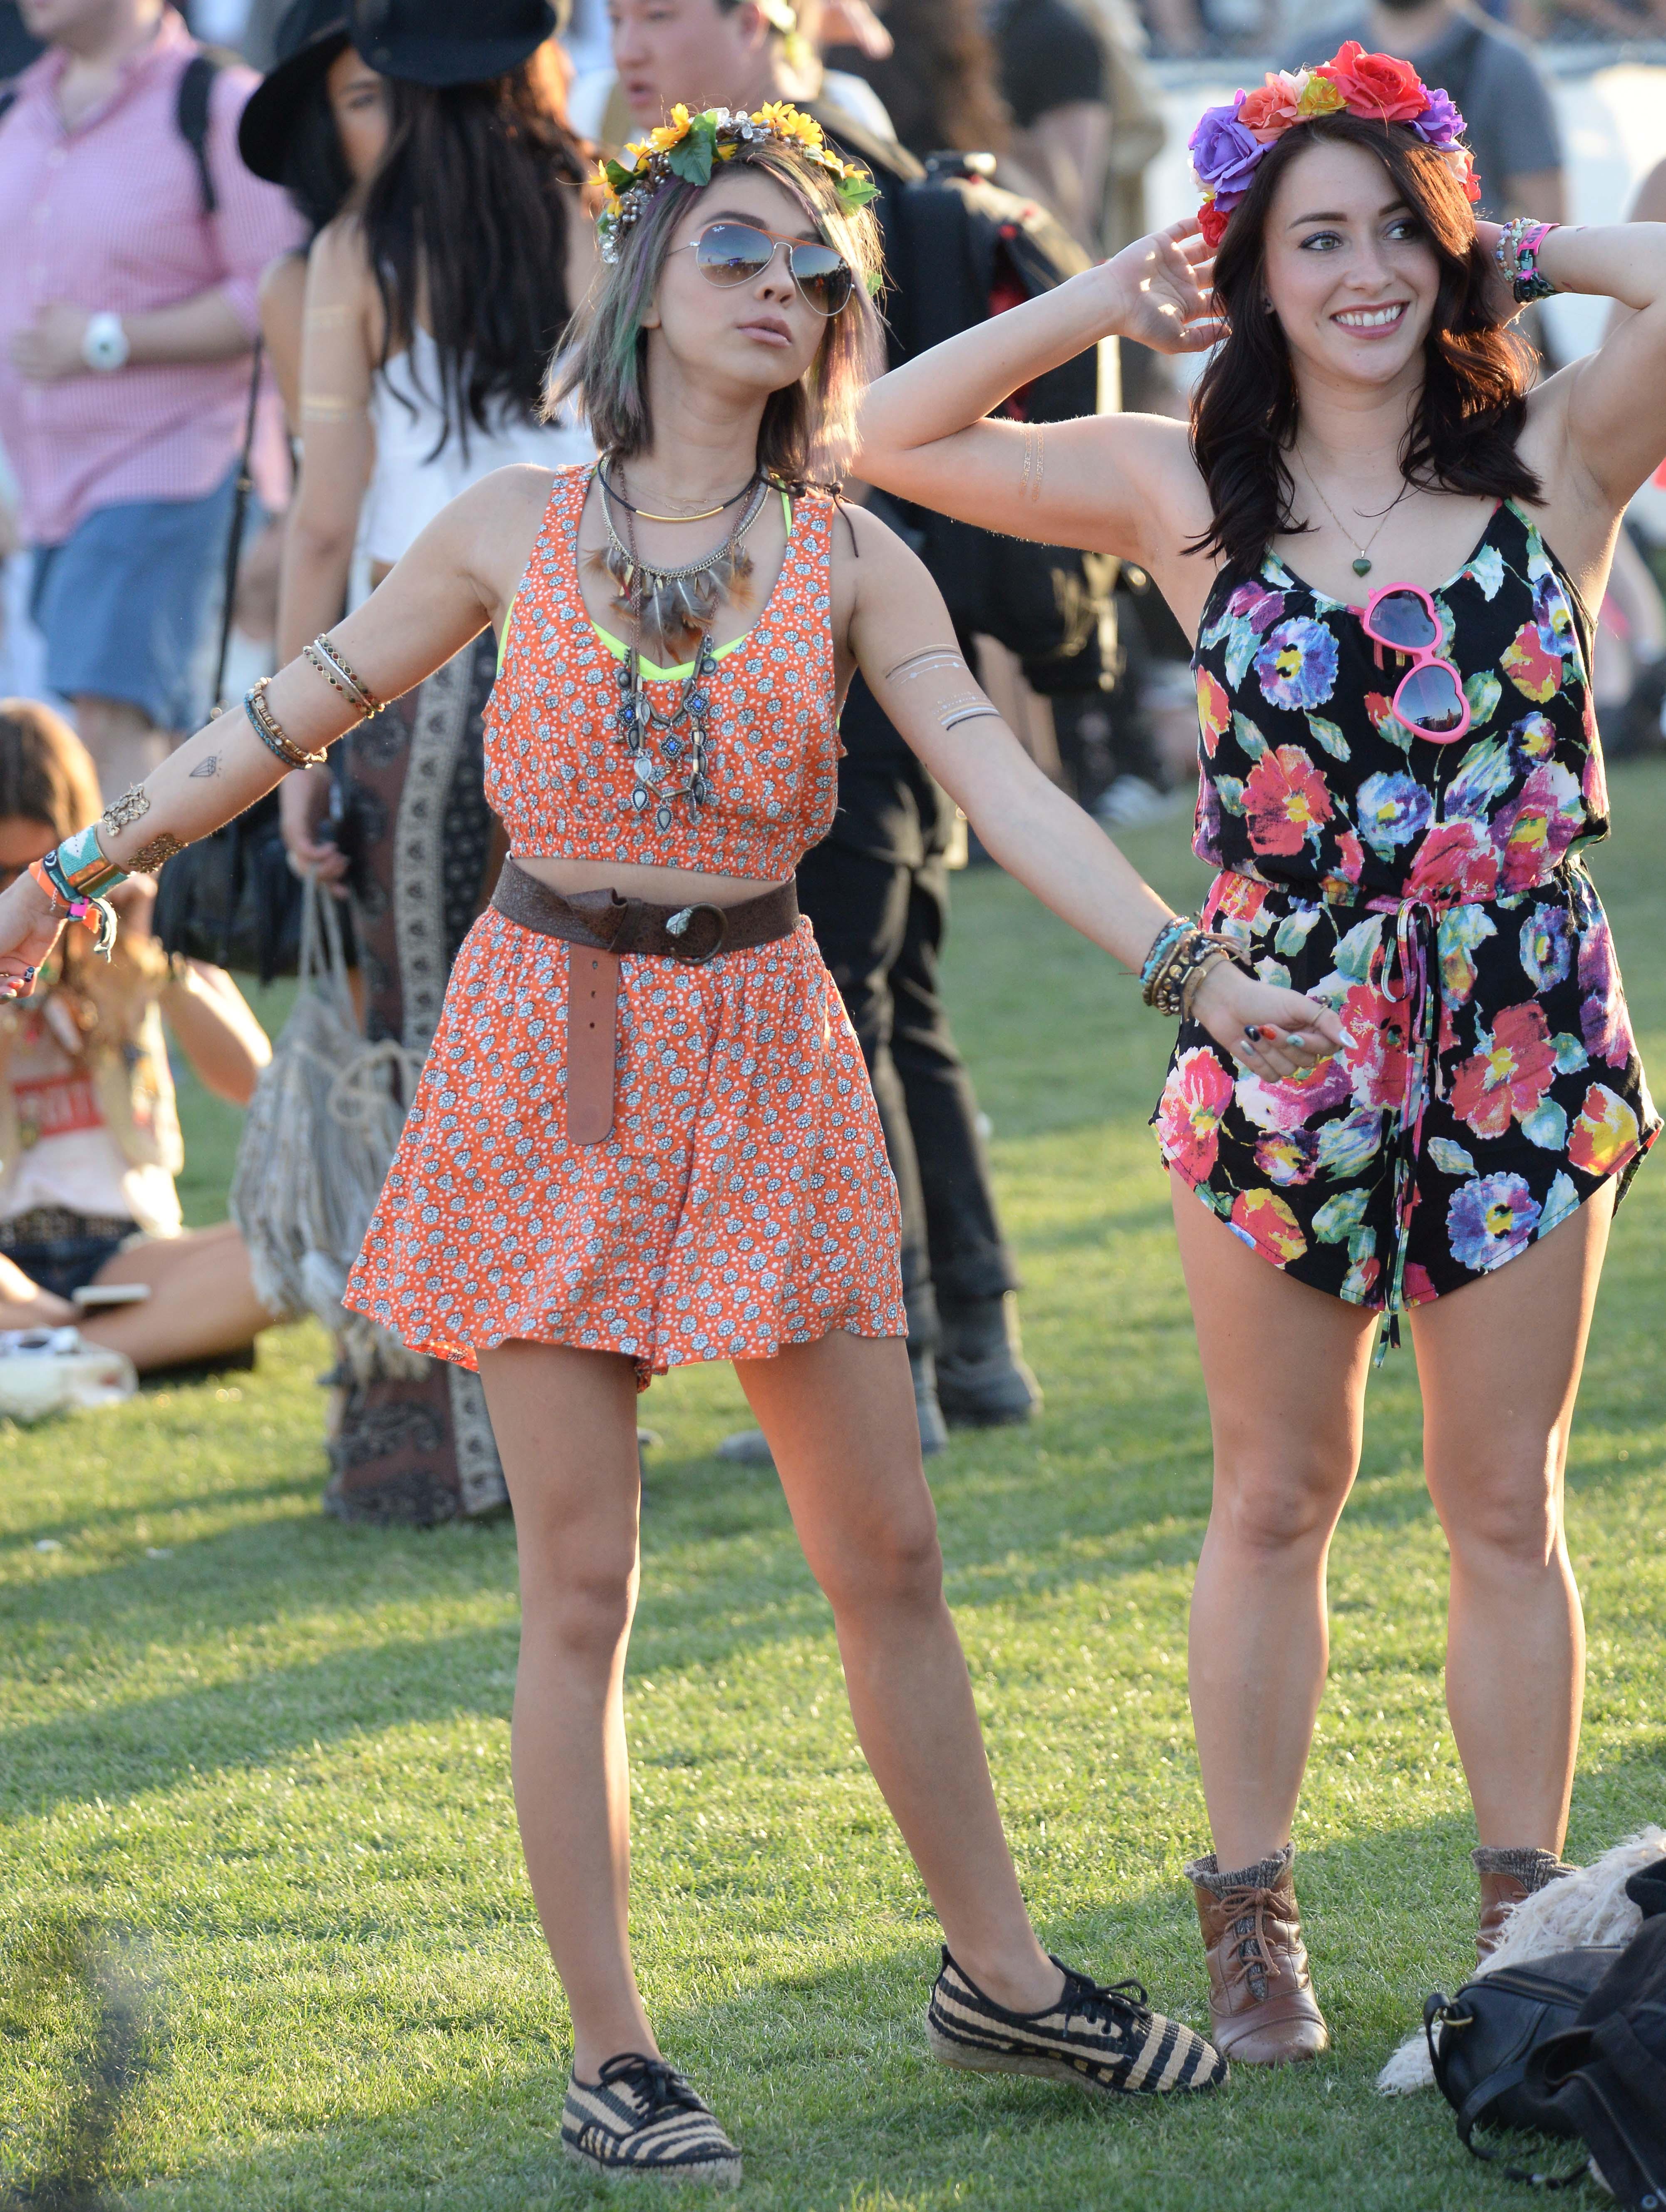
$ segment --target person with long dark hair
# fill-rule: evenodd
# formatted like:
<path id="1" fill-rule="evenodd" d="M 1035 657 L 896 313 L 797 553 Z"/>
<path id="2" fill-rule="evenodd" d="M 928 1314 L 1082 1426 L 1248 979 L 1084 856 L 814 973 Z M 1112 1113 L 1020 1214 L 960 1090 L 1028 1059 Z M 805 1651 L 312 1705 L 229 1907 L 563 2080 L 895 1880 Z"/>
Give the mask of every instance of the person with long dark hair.
<path id="1" fill-rule="evenodd" d="M 327 118 L 303 105 L 289 133 L 272 132 L 274 164 L 328 183 L 331 130 L 343 167 L 376 122 L 386 135 L 380 157 L 318 236 L 307 260 L 299 403 L 301 465 L 286 539 L 277 630 L 283 660 L 341 614 L 356 550 L 378 585 L 435 514 L 475 480 L 515 461 L 560 465 L 593 451 L 569 412 L 552 424 L 542 415 L 546 367 L 594 264 L 582 188 L 587 151 L 565 122 L 564 70 L 547 0 L 481 0 L 461 28 L 444 0 L 367 0 L 313 40 L 295 67 L 317 82 L 323 41 L 340 40 L 320 82 L 334 103 Z M 367 723 L 344 744 L 336 792 L 324 771 L 293 777 L 282 793 L 286 839 L 299 864 L 348 889 L 364 982 L 367 1033 L 420 1058 L 432 1039 L 452 960 L 490 889 L 503 848 L 483 788 L 483 712 L 496 672 L 490 639 L 477 639 L 417 690 Z M 348 1372 L 325 1503 L 344 1518 L 424 1521 L 500 1508 L 507 1493 L 478 1383 L 466 1370 L 393 1355 L 367 1374 L 361 1358 Z M 382 110 L 358 122 L 349 106 L 368 75 Z"/>
<path id="2" fill-rule="evenodd" d="M 637 1391 L 674 1364 L 731 1359 L 768 1437 L 809 1563 L 831 1601 L 859 1736 L 944 1926 L 926 2025 L 933 2057 L 963 2070 L 1043 2076 L 1097 2094 L 1182 2095 L 1213 2087 L 1227 2069 L 1203 2036 L 1152 2011 L 1138 1984 L 1101 1984 L 1040 1948 L 1005 1840 L 944 1579 L 905 1348 L 897 1197 L 859 1044 L 794 893 L 793 871 L 836 805 L 839 707 L 856 670 L 1013 873 L 1221 1040 L 1268 1024 L 1316 1066 L 1341 1040 L 1332 1013 L 1249 975 L 1219 945 L 1176 920 L 1099 831 L 1028 759 L 962 659 L 941 594 L 902 538 L 832 491 L 848 459 L 861 380 L 879 344 L 873 185 L 799 111 L 774 100 L 749 114 L 682 112 L 611 168 L 601 240 L 609 270 L 563 383 L 578 389 L 604 456 L 591 467 L 500 469 L 442 511 L 378 592 L 138 787 L 0 896 L 0 1000 L 28 989 L 67 918 L 90 919 L 122 875 L 215 827 L 489 626 L 502 633 L 503 670 L 489 709 L 490 790 L 514 848 L 447 987 L 443 1019 L 348 1291 L 349 1302 L 420 1349 L 482 1373 L 514 1499 L 522 1619 L 512 1750 L 516 1808 L 538 1913 L 572 2010 L 574 2069 L 561 2124 L 563 2149 L 593 2171 L 738 2182 L 740 2153 L 655 2041 L 632 1962 L 625 1662 L 640 1571 Z"/>
<path id="3" fill-rule="evenodd" d="M 239 149 L 245 164 L 256 175 L 282 185 L 307 228 L 305 241 L 271 264 L 262 280 L 260 296 L 262 333 L 293 438 L 301 438 L 301 369 L 307 262 L 311 244 L 368 179 L 386 148 L 388 132 L 388 87 L 351 45 L 343 0 L 294 0 L 276 27 L 276 62 L 251 97 L 240 122 Z"/>
<path id="4" fill-rule="evenodd" d="M 1343 1050 L 1310 1070 L 1264 1025 L 1222 1042 L 1185 1021 L 1156 1117 L 1212 1409 L 1216 1492 L 1194 1595 L 1189 1686 L 1214 1850 L 1191 1869 L 1209 1960 L 1218 2042 L 1250 2063 L 1311 2057 L 1328 2039 L 1309 1977 L 1292 1879 L 1292 1826 L 1327 1667 L 1326 1553 L 1357 1467 L 1372 1334 L 1408 1317 L 1425 1401 L 1425 1474 L 1451 1551 L 1447 1703 L 1478 1822 L 1483 1949 L 1512 1904 L 1560 1871 L 1578 1740 L 1583 1631 L 1563 1522 L 1562 1470 L 1597 1277 L 1614 1204 L 1659 1127 L 1633 1041 L 1607 922 L 1579 851 L 1606 832 L 1608 801 L 1589 689 L 1590 608 L 1600 603 L 1620 511 L 1666 452 L 1666 228 L 1477 224 L 1461 115 L 1404 64 L 1348 46 L 1316 70 L 1279 77 L 1203 117 L 1191 146 L 1207 198 L 1199 215 L 894 373 L 868 394 L 858 469 L 890 491 L 976 522 L 1122 555 L 1149 570 L 1195 643 L 1202 773 L 1195 849 L 1219 870 L 1202 915 L 1272 980 L 1335 1011 Z M 985 417 L 1013 387 L 1116 331 L 1175 353 L 1212 348 L 1189 427 L 1134 416 L 1032 431 Z M 1536 386 L 1510 319 L 1550 289 L 1609 295 L 1638 312 L 1593 355 Z"/>

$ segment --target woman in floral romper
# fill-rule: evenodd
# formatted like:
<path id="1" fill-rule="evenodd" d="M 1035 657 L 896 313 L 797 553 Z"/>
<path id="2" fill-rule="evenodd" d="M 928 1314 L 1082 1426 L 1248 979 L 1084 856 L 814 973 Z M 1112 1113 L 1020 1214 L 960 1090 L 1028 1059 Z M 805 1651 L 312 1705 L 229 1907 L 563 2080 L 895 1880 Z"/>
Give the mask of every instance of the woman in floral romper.
<path id="1" fill-rule="evenodd" d="M 1452 1553 L 1447 1702 L 1478 1821 L 1483 1950 L 1512 1903 L 1560 1871 L 1580 1711 L 1584 1631 L 1563 1528 L 1562 1467 L 1598 1274 L 1614 1205 L 1659 1128 L 1629 1028 L 1608 927 L 1580 850 L 1606 832 L 1608 801 L 1589 686 L 1591 628 L 1624 505 L 1666 453 L 1666 227 L 1572 230 L 1478 223 L 1461 115 L 1405 64 L 1348 44 L 1329 64 L 1267 82 L 1203 117 L 1192 146 L 1206 199 L 1199 215 L 882 380 L 865 404 L 860 472 L 892 492 L 979 524 L 1120 555 L 1150 570 L 1195 641 L 1202 770 L 1195 849 L 1218 870 L 1201 916 L 1272 981 L 1335 1012 L 1343 1048 L 1319 1061 L 1258 1026 L 1231 1044 L 1183 1021 L 1156 1116 L 1212 1409 L 1217 1486 L 1194 1596 L 1190 1690 L 1214 1850 L 1192 1866 L 1219 2047 L 1251 2063 L 1312 2057 L 1329 2039 L 1308 1972 L 1292 1878 L 1292 1826 L 1327 1665 L 1327 1548 L 1357 1468 L 1371 1340 L 1409 1322 L 1425 1402 L 1425 1474 Z M 1148 417 L 1103 418 L 1035 432 L 983 419 L 1008 392 L 1109 331 L 1177 352 L 1214 347 L 1188 428 Z M 1529 390 L 1528 357 L 1507 327 L 1522 301 L 1554 288 L 1608 295 L 1635 311 L 1597 353 Z"/>

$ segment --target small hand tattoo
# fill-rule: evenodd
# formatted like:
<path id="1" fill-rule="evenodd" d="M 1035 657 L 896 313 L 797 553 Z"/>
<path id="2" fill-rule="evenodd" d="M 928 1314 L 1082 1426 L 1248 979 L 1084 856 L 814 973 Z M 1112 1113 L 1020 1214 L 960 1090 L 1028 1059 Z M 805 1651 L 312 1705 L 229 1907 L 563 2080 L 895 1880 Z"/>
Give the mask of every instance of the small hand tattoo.
<path id="1" fill-rule="evenodd" d="M 205 757 L 189 772 L 189 780 L 210 779 L 216 776 L 219 772 L 219 756 L 212 755 Z"/>

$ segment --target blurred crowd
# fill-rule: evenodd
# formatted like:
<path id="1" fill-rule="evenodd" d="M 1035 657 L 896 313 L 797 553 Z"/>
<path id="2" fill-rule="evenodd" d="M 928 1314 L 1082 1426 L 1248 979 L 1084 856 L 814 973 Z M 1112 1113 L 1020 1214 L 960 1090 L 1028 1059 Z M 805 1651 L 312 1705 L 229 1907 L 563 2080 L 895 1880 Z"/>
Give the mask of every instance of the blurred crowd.
<path id="1" fill-rule="evenodd" d="M 1411 59 L 1468 115 L 1491 212 L 1560 216 L 1566 195 L 1557 119 L 1532 42 L 1548 34 L 1649 39 L 1666 0 L 1357 0 L 1343 12 L 1255 0 L 0 0 L 0 878 L 82 826 L 194 727 L 372 591 L 429 520 L 482 473 L 515 460 L 588 461 L 582 422 L 543 414 L 547 365 L 593 266 L 586 182 L 596 156 L 660 122 L 671 106 L 801 104 L 879 183 L 893 359 L 1015 303 L 1146 231 L 1148 173 L 1166 137 L 1159 61 L 1213 52 L 1309 61 L 1350 37 Z M 496 878 L 504 846 L 483 791 L 481 714 L 496 671 L 489 634 L 342 742 L 327 769 L 290 777 L 259 819 L 169 864 L 159 891 L 128 887 L 120 969 L 106 979 L 77 956 L 0 1022 L 0 1331 L 67 1324 L 146 1369 L 242 1355 L 274 1310 L 269 1219 L 180 1235 L 179 1131 L 161 1024 L 210 1087 L 246 1102 L 271 1053 L 227 966 L 295 973 L 299 880 L 326 886 L 346 921 L 353 1019 L 378 1079 L 405 1085 L 430 1041 L 451 960 Z M 939 1000 L 936 970 L 964 830 L 859 684 L 846 709 L 838 827 L 804 863 L 800 890 L 867 1057 L 904 1207 L 903 1273 L 922 1441 L 940 1446 L 945 1422 L 1025 1420 L 1038 1400 L 1017 1334 L 1014 1272 L 991 1194 L 981 1115 Z M 987 685 L 1042 765 L 1115 828 L 1189 806 L 1196 728 L 1185 639 L 1143 576 L 1092 556 L 1000 538 L 885 505 L 930 565 Z M 350 1516 L 428 1520 L 502 1504 L 503 1487 L 476 1378 L 338 1330 L 329 1427 L 331 1504 Z M 1611 743 L 1658 744 L 1666 620 L 1644 554 L 1621 543 L 1597 678 Z M 1015 395 L 1009 410 L 1043 421 L 1117 405 L 1177 412 L 1185 402 L 1165 362 L 1114 343 Z M 314 1308 L 329 1318 L 348 1253 L 316 1252 Z M 270 1200 L 311 1219 L 305 1189 Z"/>

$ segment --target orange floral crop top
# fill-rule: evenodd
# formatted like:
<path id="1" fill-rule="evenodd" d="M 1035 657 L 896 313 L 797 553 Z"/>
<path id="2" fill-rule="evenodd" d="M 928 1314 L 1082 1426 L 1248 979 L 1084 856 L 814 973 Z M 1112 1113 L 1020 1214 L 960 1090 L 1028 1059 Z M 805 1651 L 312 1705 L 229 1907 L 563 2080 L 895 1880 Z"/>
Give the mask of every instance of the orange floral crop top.
<path id="1" fill-rule="evenodd" d="M 704 804 L 691 804 L 678 735 L 654 726 L 634 755 L 620 732 L 622 649 L 592 622 L 579 585 L 576 538 L 592 471 L 584 466 L 557 470 L 541 530 L 508 617 L 500 672 L 484 715 L 487 800 L 503 819 L 517 854 L 679 867 L 761 880 L 784 881 L 831 825 L 836 807 L 839 744 L 830 587 L 831 499 L 814 493 L 795 501 L 780 576 L 755 623 L 732 647 L 718 649 L 702 689 L 708 696 Z M 685 670 L 647 684 L 653 705 L 671 710 Z"/>

